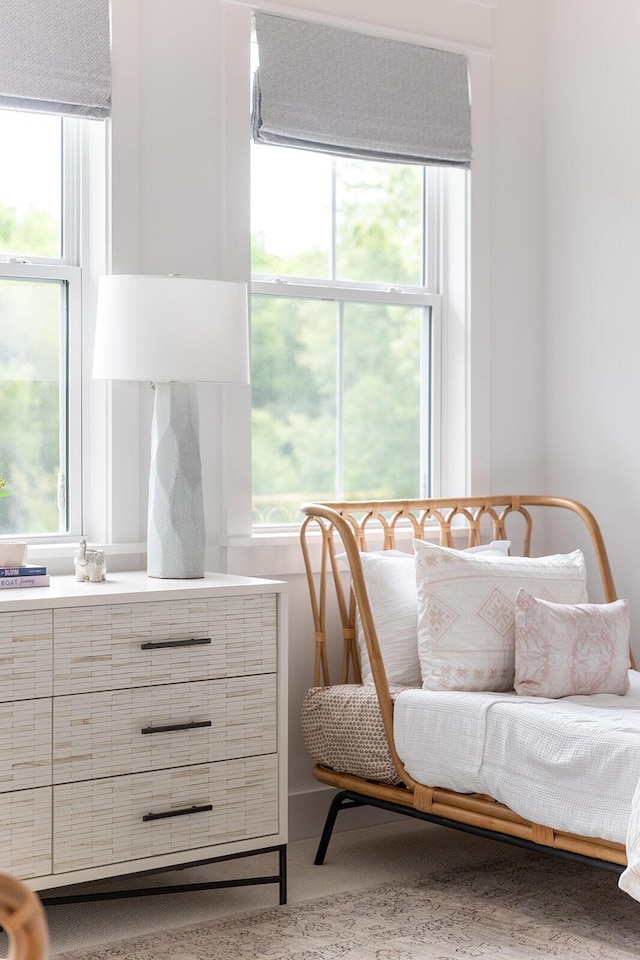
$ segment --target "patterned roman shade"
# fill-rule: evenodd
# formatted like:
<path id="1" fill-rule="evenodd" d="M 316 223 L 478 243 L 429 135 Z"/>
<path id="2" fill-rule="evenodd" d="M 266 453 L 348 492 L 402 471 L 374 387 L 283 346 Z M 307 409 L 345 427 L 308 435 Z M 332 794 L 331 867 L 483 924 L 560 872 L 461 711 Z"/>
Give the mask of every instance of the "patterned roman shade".
<path id="1" fill-rule="evenodd" d="M 0 18 L 0 108 L 97 118 L 109 117 L 111 87 L 109 9 L 108 0 L 2 0 Z"/>
<path id="2" fill-rule="evenodd" d="M 469 166 L 471 158 L 471 125 L 467 61 L 463 55 L 302 21 L 259 13 L 255 15 L 260 65 L 255 75 L 252 123 L 254 141 L 367 159 L 410 163 Z"/>

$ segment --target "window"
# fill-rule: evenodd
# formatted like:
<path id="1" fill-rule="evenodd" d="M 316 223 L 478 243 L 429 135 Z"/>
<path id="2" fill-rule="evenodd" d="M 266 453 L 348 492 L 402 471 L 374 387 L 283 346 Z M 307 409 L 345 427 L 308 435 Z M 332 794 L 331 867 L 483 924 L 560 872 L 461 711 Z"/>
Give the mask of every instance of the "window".
<path id="1" fill-rule="evenodd" d="M 457 338 L 441 336 L 445 314 L 443 294 L 451 291 L 451 260 L 459 255 L 466 224 L 466 172 L 472 161 L 468 64 L 461 54 L 256 11 L 255 22 L 251 181 L 252 259 L 252 432 L 254 525 L 298 522 L 298 506 L 303 499 L 402 498 L 431 495 L 452 462 L 451 451 L 441 457 L 440 426 L 452 424 L 451 389 L 441 390 L 443 357 Z M 449 203 L 449 191 L 458 192 L 457 203 Z M 456 205 L 460 222 L 450 222 Z M 457 289 L 465 301 L 465 281 Z M 467 272 L 457 263 L 457 277 Z"/>
<path id="2" fill-rule="evenodd" d="M 276 146 L 252 145 L 252 394 L 253 524 L 279 524 L 299 521 L 298 506 L 304 499 L 368 499 L 425 496 L 432 490 L 436 365 L 441 298 L 434 290 L 438 266 L 438 230 L 441 178 L 439 168 L 358 160 Z"/>
<path id="3" fill-rule="evenodd" d="M 81 531 L 80 459 L 80 316 L 81 278 L 79 260 L 81 128 L 87 121 L 0 109 L 0 139 L 3 145 L 0 163 L 0 475 L 6 482 L 0 502 L 0 536 L 43 537 Z"/>

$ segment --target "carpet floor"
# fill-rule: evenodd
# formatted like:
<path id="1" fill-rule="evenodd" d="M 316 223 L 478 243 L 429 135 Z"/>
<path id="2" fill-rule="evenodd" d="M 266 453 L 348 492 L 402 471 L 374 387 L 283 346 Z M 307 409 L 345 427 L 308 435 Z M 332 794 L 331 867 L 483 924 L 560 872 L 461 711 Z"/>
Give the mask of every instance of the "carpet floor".
<path id="1" fill-rule="evenodd" d="M 495 958 L 502 960 L 529 960 L 557 956 L 570 960 L 619 960 L 640 956 L 640 904 L 617 889 L 617 876 L 601 870 L 518 850 L 518 855 L 480 864 L 441 871 L 409 882 L 398 880 L 365 890 L 345 891 L 282 907 L 271 907 L 170 930 L 131 937 L 92 948 L 58 954 L 59 960 L 206 960 L 416 960 L 453 960 Z"/>

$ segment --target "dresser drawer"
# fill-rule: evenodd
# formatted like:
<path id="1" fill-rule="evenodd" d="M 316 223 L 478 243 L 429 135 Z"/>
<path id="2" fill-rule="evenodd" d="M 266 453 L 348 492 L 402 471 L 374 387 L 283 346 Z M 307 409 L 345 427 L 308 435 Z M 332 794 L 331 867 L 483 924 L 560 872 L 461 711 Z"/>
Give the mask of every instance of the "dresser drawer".
<path id="1" fill-rule="evenodd" d="M 19 878 L 29 878 L 49 875 L 52 871 L 51 847 L 52 793 L 51 786 L 38 789 L 0 794 L 0 860 L 3 872 L 9 873 Z"/>
<path id="2" fill-rule="evenodd" d="M 272 593 L 258 595 L 148 602 L 69 608 L 54 610 L 54 686 L 56 695 L 181 682 L 203 679 L 275 672 L 277 665 L 276 597 Z"/>
<path id="3" fill-rule="evenodd" d="M 216 761 L 276 752 L 277 707 L 275 674 L 241 677 L 56 697 L 54 703 L 53 738 L 53 783 L 59 783 Z"/>
<path id="4" fill-rule="evenodd" d="M 270 836 L 278 833 L 278 779 L 277 756 L 270 755 L 238 760 L 123 776 L 54 787 L 54 874 L 63 872 L 207 847 L 215 844 Z"/>
<path id="5" fill-rule="evenodd" d="M 35 610 L 0 613 L 0 702 L 51 696 L 52 690 L 52 612 L 48 610 L 42 611 Z"/>
<path id="6" fill-rule="evenodd" d="M 52 703 L 50 698 L 34 700 L 22 700 L 11 703 L 0 703 L 0 793 L 16 790 L 49 785 L 51 781 L 51 753 Z"/>

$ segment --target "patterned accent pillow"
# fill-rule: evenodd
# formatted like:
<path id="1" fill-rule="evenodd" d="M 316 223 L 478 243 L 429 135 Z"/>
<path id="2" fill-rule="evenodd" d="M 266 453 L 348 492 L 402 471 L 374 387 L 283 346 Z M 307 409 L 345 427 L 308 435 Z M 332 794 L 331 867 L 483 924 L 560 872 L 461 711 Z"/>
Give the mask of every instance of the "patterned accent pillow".
<path id="1" fill-rule="evenodd" d="M 585 564 L 582 551 L 539 558 L 477 556 L 415 540 L 418 601 L 418 646 L 423 688 L 430 690 L 513 691 L 515 668 L 515 597 L 522 586 L 536 597 L 563 603 L 581 603 L 587 601 Z"/>
<path id="2" fill-rule="evenodd" d="M 629 689 L 629 666 L 630 610 L 628 600 L 620 600 L 607 604 L 585 604 L 565 605 L 537 599 L 521 588 L 516 597 L 515 624 L 515 689 L 518 694 L 551 698 L 599 694 L 626 694 Z"/>
<path id="3" fill-rule="evenodd" d="M 399 550 L 361 552 L 361 559 L 364 577 L 379 644 L 389 683 L 420 686 L 421 674 L 417 640 L 418 632 L 418 604 L 416 582 L 415 560 L 413 555 Z M 373 684 L 373 678 L 369 658 L 358 610 L 356 621 L 356 631 L 363 684 Z M 488 556 L 507 555 L 511 541 L 504 540 L 469 548 L 463 552 Z M 340 554 L 338 558 L 346 560 L 346 554 Z"/>
<path id="4" fill-rule="evenodd" d="M 395 784 L 401 782 L 389 753 L 375 687 L 356 684 L 346 684 L 327 687 L 313 687 L 307 693 L 303 703 L 301 720 L 303 737 L 306 748 L 314 760 L 337 771 L 384 783 Z M 393 702 L 405 687 L 393 686 L 390 690 Z"/>

